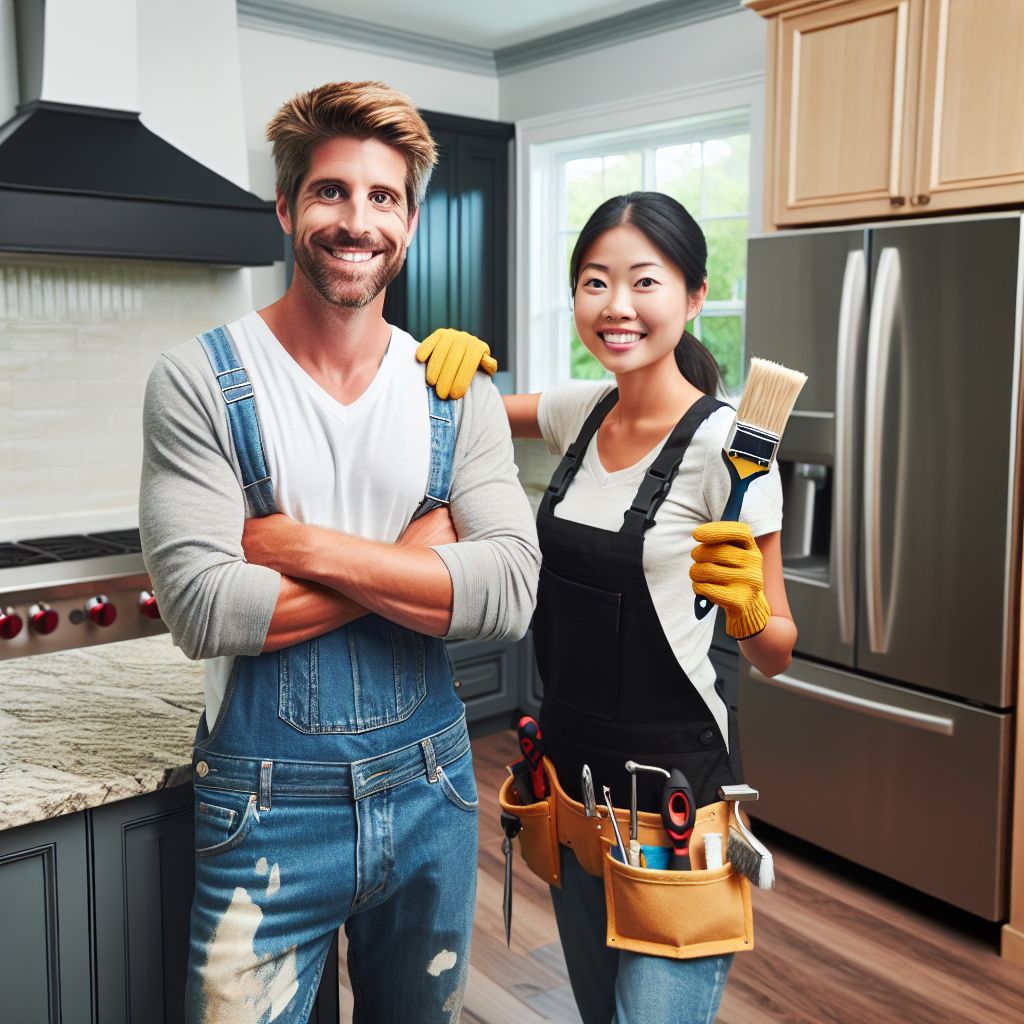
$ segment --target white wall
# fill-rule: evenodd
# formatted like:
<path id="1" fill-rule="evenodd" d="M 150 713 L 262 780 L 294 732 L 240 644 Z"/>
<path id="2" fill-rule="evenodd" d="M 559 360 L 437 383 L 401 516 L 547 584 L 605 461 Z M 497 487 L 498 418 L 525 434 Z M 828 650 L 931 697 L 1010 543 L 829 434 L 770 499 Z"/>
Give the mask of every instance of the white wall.
<path id="1" fill-rule="evenodd" d="M 767 22 L 750 11 L 742 12 L 678 28 L 647 39 L 634 40 L 501 77 L 499 119 L 516 121 L 648 95 L 661 93 L 719 80 L 764 73 L 766 65 Z"/>

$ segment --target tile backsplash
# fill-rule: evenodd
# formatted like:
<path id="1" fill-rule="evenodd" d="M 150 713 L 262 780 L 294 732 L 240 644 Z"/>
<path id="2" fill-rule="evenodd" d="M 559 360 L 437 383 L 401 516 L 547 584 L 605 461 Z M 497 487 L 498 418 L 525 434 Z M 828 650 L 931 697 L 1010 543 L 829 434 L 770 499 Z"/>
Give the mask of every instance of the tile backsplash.
<path id="1" fill-rule="evenodd" d="M 202 330 L 241 316 L 252 306 L 248 272 L 196 265 L 14 256 L 0 256 L 0 478 L 0 542 L 30 536 L 135 525 L 141 455 L 141 419 L 145 382 L 158 354 Z"/>

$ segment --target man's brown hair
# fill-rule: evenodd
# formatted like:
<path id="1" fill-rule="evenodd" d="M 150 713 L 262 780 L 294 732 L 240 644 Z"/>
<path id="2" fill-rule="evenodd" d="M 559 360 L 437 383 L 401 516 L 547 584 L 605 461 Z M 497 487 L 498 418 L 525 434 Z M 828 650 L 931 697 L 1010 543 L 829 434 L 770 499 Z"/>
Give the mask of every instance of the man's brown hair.
<path id="1" fill-rule="evenodd" d="M 322 141 L 342 135 L 362 139 L 374 138 L 401 151 L 406 161 L 406 197 L 410 213 L 423 202 L 432 170 L 437 161 L 436 147 L 428 128 L 408 97 L 379 81 L 329 83 L 297 95 L 283 105 L 267 127 L 267 138 L 272 143 L 277 187 L 286 198 L 289 208 L 293 210 L 301 182 L 309 170 L 312 151 Z"/>

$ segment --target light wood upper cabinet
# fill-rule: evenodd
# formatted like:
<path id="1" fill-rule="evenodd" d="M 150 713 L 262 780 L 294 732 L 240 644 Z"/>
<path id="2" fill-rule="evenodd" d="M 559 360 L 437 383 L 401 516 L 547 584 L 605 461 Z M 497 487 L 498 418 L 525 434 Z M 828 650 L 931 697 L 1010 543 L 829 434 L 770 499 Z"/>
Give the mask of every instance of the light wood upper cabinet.
<path id="1" fill-rule="evenodd" d="M 918 133 L 916 188 L 933 209 L 949 209 L 1024 201 L 1024 0 L 927 0 L 925 16 L 921 114 Z"/>
<path id="2" fill-rule="evenodd" d="M 769 19 L 766 216 L 770 225 L 785 226 L 889 217 L 1024 201 L 1024 62 L 1018 52 L 1024 39 L 1024 0 L 744 0 L 746 5 Z"/>

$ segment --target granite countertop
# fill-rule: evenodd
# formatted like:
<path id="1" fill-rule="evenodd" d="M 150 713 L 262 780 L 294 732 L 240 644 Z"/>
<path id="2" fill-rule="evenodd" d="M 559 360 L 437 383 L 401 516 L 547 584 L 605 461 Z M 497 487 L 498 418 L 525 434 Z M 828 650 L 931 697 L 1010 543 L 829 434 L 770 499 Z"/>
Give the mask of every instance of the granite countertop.
<path id="1" fill-rule="evenodd" d="M 61 652 L 0 661 L 0 830 L 40 821 L 183 783 L 189 780 L 192 739 L 203 705 L 203 663 L 191 662 L 172 644 L 169 634 Z"/>

